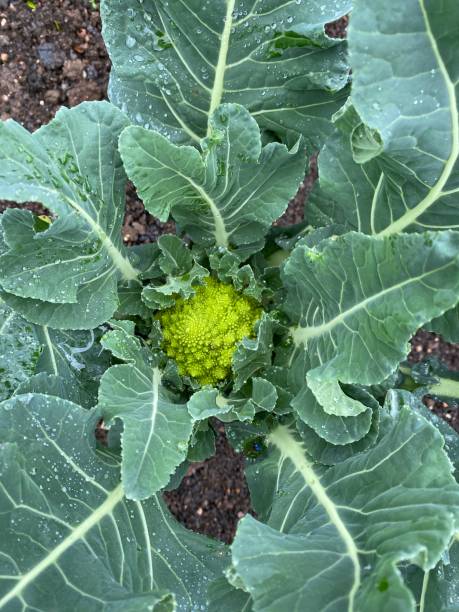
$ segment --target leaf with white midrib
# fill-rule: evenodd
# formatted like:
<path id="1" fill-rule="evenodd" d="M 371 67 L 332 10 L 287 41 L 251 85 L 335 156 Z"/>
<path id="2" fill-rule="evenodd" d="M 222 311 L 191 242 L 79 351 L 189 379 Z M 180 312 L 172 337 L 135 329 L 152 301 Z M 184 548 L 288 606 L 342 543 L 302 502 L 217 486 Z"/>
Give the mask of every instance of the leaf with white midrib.
<path id="1" fill-rule="evenodd" d="M 444 340 L 451 343 L 459 343 L 459 305 L 455 308 L 450 310 L 440 317 L 437 318 L 427 324 L 426 329 L 441 335 Z"/>
<path id="2" fill-rule="evenodd" d="M 256 117 L 260 125 L 282 135 L 290 134 L 295 138 L 300 133 L 317 144 L 329 130 L 329 118 L 344 96 L 341 92 L 347 81 L 347 68 L 342 41 L 332 41 L 324 33 L 325 24 L 347 13 L 351 7 L 348 0 L 313 1 L 293 0 L 284 3 L 251 1 L 249 5 L 242 0 L 215 0 L 210 11 L 204 3 L 194 0 L 171 0 L 139 4 L 134 0 L 106 0 L 102 3 L 103 33 L 113 64 L 110 92 L 111 99 L 128 113 L 135 123 L 160 131 L 175 141 L 197 143 L 206 135 L 209 118 L 221 102 L 234 102 L 246 106 Z"/>
<path id="3" fill-rule="evenodd" d="M 424 573 L 418 568 L 414 566 L 407 567 L 406 574 L 408 583 L 416 597 L 419 612 L 454 612 L 458 609 L 459 595 L 459 544 L 456 538 L 447 552 L 444 559 L 440 562 L 436 568 Z"/>
<path id="4" fill-rule="evenodd" d="M 340 125 L 344 116 L 336 117 L 337 124 L 346 133 L 334 135 L 319 157 L 320 188 L 312 195 L 313 222 L 321 224 L 328 218 L 362 232 L 385 236 L 407 231 L 459 229 L 458 187 L 459 173 L 459 84 L 456 73 L 456 59 L 459 48 L 457 33 L 459 25 L 459 9 L 455 0 L 446 0 L 440 11 L 437 5 L 420 0 L 407 0 L 396 21 L 386 18 L 400 7 L 396 0 L 367 2 L 358 0 L 355 4 L 349 30 L 350 61 L 353 71 L 352 102 L 362 122 L 378 132 L 384 144 L 384 151 L 366 164 L 355 164 L 349 142 L 358 126 Z M 412 58 L 409 63 L 402 61 L 406 52 Z"/>
<path id="5" fill-rule="evenodd" d="M 137 126 L 129 126 L 120 136 L 120 151 L 129 177 L 133 181 L 149 212 L 165 221 L 171 215 L 185 232 L 195 241 L 226 248 L 256 245 L 257 249 L 272 224 L 284 211 L 288 201 L 295 193 L 304 174 L 305 162 L 304 154 L 300 141 L 290 150 L 284 145 L 274 142 L 263 147 L 259 126 L 244 107 L 234 104 L 221 104 L 209 119 L 209 137 L 201 142 L 202 153 L 189 146 L 177 146 L 160 134 Z"/>
<path id="6" fill-rule="evenodd" d="M 117 149 L 118 137 L 128 120 L 119 110 L 105 102 L 90 102 L 73 109 L 61 109 L 50 123 L 31 134 L 12 120 L 0 124 L 0 135 L 3 145 L 0 155 L 0 195 L 6 199 L 22 202 L 32 199 L 46 205 L 57 217 L 45 229 L 37 230 L 34 217 L 28 210 L 8 209 L 2 219 L 3 238 L 8 248 L 0 257 L 0 285 L 7 296 L 4 300 L 31 321 L 63 329 L 80 325 L 84 328 L 96 327 L 112 315 L 116 307 L 116 279 L 135 280 L 139 275 L 128 259 L 121 234 L 124 211 L 126 178 Z M 40 302 L 46 313 L 40 313 Z"/>
<path id="7" fill-rule="evenodd" d="M 234 569 L 253 599 L 255 609 L 260 612 L 276 612 L 280 605 L 300 609 L 352 611 L 377 610 L 387 601 L 403 601 L 405 612 L 414 612 L 414 600 L 397 571 L 397 565 L 406 561 L 415 563 L 425 569 L 434 567 L 447 547 L 459 516 L 458 510 L 459 488 L 451 474 L 451 465 L 443 449 L 443 438 L 429 423 L 411 411 L 417 408 L 410 394 L 393 394 L 388 399 L 382 433 L 378 445 L 327 470 L 311 463 L 302 446 L 288 429 L 282 426 L 272 431 L 267 440 L 277 449 L 250 468 L 247 475 L 254 507 L 260 520 L 247 516 L 240 523 L 232 549 Z"/>
<path id="8" fill-rule="evenodd" d="M 56 331 L 45 326 L 32 325 L 0 301 L 0 402 L 15 394 L 47 389 L 50 384 L 55 393 L 88 408 L 97 404 L 97 390 L 100 377 L 108 365 L 108 354 L 102 351 L 93 332 Z"/>
<path id="9" fill-rule="evenodd" d="M 423 200 L 397 220 L 380 233 L 384 235 L 393 234 L 402 231 L 413 223 L 439 199 L 446 194 L 444 190 L 455 169 L 455 165 L 459 155 L 459 114 L 456 88 L 457 84 L 453 82 L 439 49 L 438 44 L 432 31 L 429 15 L 426 8 L 425 0 L 418 0 L 425 24 L 426 33 L 445 86 L 447 92 L 451 122 L 451 149 L 441 174 L 438 180 Z M 456 5 L 455 23 L 459 25 L 459 12 Z M 459 188 L 447 192 L 459 194 Z"/>
<path id="10" fill-rule="evenodd" d="M 122 452 L 122 479 L 127 498 L 137 500 L 146 499 L 167 485 L 175 469 L 185 460 L 188 449 L 188 442 L 192 432 L 192 421 L 185 404 L 180 403 L 161 383 L 162 374 L 146 348 L 142 348 L 138 339 L 119 329 L 106 335 L 101 343 L 119 358 L 130 363 L 115 365 L 108 369 L 102 377 L 99 389 L 99 408 L 106 423 L 111 427 L 117 418 L 123 421 L 124 428 L 121 436 Z"/>
<path id="11" fill-rule="evenodd" d="M 87 408 L 92 407 L 97 404 L 97 394 L 100 378 L 109 365 L 109 354 L 103 350 L 99 343 L 99 330 L 83 331 L 74 331 L 54 330 L 44 326 L 34 326 L 35 334 L 42 348 L 37 364 L 36 373 L 44 372 L 60 378 L 71 397 L 66 397 Z"/>
<path id="12" fill-rule="evenodd" d="M 102 610 L 134 612 L 153 609 L 152 605 L 170 601 L 166 610 L 172 610 L 169 593 L 174 593 L 181 612 L 200 608 L 205 602 L 206 583 L 216 577 L 224 560 L 224 547 L 186 530 L 170 516 L 162 501 L 156 496 L 144 503 L 126 501 L 120 480 L 118 462 L 111 454 L 95 452 L 94 441 L 90 443 L 89 431 L 93 431 L 97 416 L 66 400 L 39 394 L 26 394 L 0 404 L 2 484 L 0 488 L 0 504 L 2 511 L 2 540 L 0 548 L 3 560 L 0 588 L 0 607 L 7 609 L 22 604 L 29 609 L 46 610 L 51 600 L 58 609 L 85 609 L 89 612 Z"/>
<path id="13" fill-rule="evenodd" d="M 326 489 L 322 484 L 311 463 L 306 459 L 304 451 L 301 445 L 293 442 L 291 433 L 284 427 L 280 427 L 267 439 L 278 448 L 283 458 L 290 460 L 299 472 L 305 483 L 311 490 L 320 505 L 324 508 L 329 520 L 334 526 L 345 547 L 345 554 L 349 559 L 352 565 L 352 572 L 353 576 L 352 585 L 348 595 L 349 601 L 349 609 L 353 610 L 356 593 L 360 587 L 362 578 L 357 546 L 351 534 L 341 516 L 339 510 L 328 494 Z"/>
<path id="14" fill-rule="evenodd" d="M 300 246 L 294 250 L 284 268 L 284 281 L 288 291 L 287 299 L 283 307 L 292 320 L 291 334 L 297 347 L 304 346 L 310 355 L 318 354 L 316 369 L 307 376 L 317 376 L 317 382 L 339 380 L 344 383 L 373 384 L 380 382 L 391 373 L 408 352 L 408 340 L 418 327 L 457 303 L 459 294 L 459 234 L 454 232 L 433 233 L 424 234 L 404 234 L 383 239 L 370 237 L 354 233 L 323 241 L 315 248 Z"/>

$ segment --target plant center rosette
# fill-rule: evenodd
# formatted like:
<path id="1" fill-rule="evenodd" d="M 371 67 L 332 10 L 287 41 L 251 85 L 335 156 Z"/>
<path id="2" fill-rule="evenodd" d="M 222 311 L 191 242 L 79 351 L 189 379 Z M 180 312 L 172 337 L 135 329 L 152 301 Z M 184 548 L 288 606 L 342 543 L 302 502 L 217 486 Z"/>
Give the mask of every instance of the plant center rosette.
<path id="1" fill-rule="evenodd" d="M 173 307 L 161 312 L 158 316 L 163 329 L 163 347 L 167 355 L 176 361 L 181 375 L 189 375 L 203 385 L 212 385 L 224 380 L 230 375 L 232 359 L 238 343 L 245 337 L 253 337 L 255 324 L 261 316 L 262 310 L 252 298 L 240 294 L 232 285 L 223 283 L 213 278 L 208 278 L 197 289 L 195 295 L 187 299 L 179 298 Z"/>

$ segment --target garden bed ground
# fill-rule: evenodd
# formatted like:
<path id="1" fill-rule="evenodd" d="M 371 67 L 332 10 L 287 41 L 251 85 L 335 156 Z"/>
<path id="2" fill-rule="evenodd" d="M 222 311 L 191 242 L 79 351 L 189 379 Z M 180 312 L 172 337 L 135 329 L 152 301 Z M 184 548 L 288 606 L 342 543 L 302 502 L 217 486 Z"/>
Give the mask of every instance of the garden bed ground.
<path id="1" fill-rule="evenodd" d="M 100 100 L 105 98 L 110 65 L 100 33 L 100 19 L 98 11 L 91 8 L 89 0 L 0 0 L 0 119 L 14 118 L 32 130 L 49 121 L 61 105 L 72 106 L 86 100 Z M 230 543 L 238 520 L 250 510 L 250 500 L 243 473 L 243 458 L 234 453 L 225 438 L 223 428 L 218 431 L 217 453 L 215 457 L 203 463 L 193 465 L 178 490 L 165 495 L 173 514 L 189 528 Z M 155 240 L 160 234 L 174 231 L 173 223 L 161 223 L 147 213 L 130 185 L 127 191 L 127 200 L 124 239 L 127 245 Z M 413 338 L 410 358 L 417 362 L 429 355 L 438 357 L 451 368 L 459 371 L 459 345 L 448 344 L 435 335 L 421 331 Z M 312 160 L 312 171 L 290 205 L 282 221 L 288 223 L 296 222 L 301 217 L 304 203 L 315 179 L 315 164 Z M 425 398 L 426 404 L 459 431 L 458 411 L 445 404 Z M 346 19 L 329 26 L 329 35 L 345 36 Z M 7 202 L 0 202 L 0 212 L 12 205 Z"/>

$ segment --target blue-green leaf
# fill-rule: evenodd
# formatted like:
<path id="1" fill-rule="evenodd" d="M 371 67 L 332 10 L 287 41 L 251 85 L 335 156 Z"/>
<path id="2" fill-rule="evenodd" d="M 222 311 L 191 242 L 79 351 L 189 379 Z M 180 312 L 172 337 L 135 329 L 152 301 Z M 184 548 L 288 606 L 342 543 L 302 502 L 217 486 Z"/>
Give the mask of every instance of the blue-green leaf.
<path id="1" fill-rule="evenodd" d="M 148 210 L 164 221 L 171 215 L 195 242 L 222 247 L 251 245 L 263 239 L 273 221 L 284 212 L 289 198 L 294 195 L 304 175 L 305 159 L 302 148 L 297 144 L 290 152 L 286 146 L 278 143 L 270 143 L 262 149 L 260 132 L 257 123 L 243 107 L 235 104 L 224 104 L 217 108 L 210 118 L 209 137 L 202 141 L 202 153 L 190 146 L 177 146 L 160 134 L 140 127 L 132 126 L 123 131 L 120 141 L 120 150 L 128 175 L 136 186 Z"/>
<path id="2" fill-rule="evenodd" d="M 212 7 L 198 0 L 159 0 L 153 3 L 134 0 L 104 0 L 102 7 L 104 37 L 113 63 L 110 91 L 111 100 L 128 113 L 133 122 L 158 131 L 174 141 L 196 144 L 207 134 L 209 118 L 221 102 L 237 103 L 246 107 L 254 115 L 261 126 L 281 136 L 293 136 L 294 141 L 301 132 L 316 147 L 330 129 L 329 118 L 347 93 L 339 91 L 347 84 L 348 74 L 344 41 L 332 40 L 324 34 L 324 25 L 347 13 L 351 7 L 350 0 L 291 0 L 281 3 L 277 1 L 213 0 Z"/>
<path id="3" fill-rule="evenodd" d="M 158 495 L 142 503 L 125 500 L 117 457 L 95 450 L 94 429 L 97 415 L 63 399 L 41 395 L 25 394 L 0 404 L 0 441 L 2 538 L 0 546 L 3 578 L 0 587 L 0 607 L 13 610 L 22 606 L 37 610 L 48 610 L 51 604 L 56 609 L 83 609 L 89 611 L 141 612 L 151 610 L 158 612 L 177 610 L 181 612 L 198 609 L 205 605 L 207 583 L 218 576 L 225 561 L 225 546 L 188 531 L 173 519 Z"/>
<path id="4" fill-rule="evenodd" d="M 162 373 L 147 349 L 141 346 L 140 341 L 121 329 L 108 333 L 104 345 L 118 357 L 130 363 L 119 365 L 115 365 L 106 371 L 102 378 L 99 391 L 99 408 L 107 424 L 112 425 L 117 418 L 123 420 L 124 428 L 121 436 L 122 454 L 122 477 L 123 485 L 127 498 L 136 500 L 148 498 L 166 485 L 175 469 L 187 456 L 188 444 L 192 431 L 192 420 L 185 405 L 161 384 Z"/>
<path id="5" fill-rule="evenodd" d="M 257 511 L 267 524 L 248 516 L 240 522 L 232 550 L 235 571 L 254 600 L 254 610 L 276 612 L 280 604 L 298 609 L 375 610 L 414 612 L 415 602 L 398 569 L 399 564 L 408 561 L 426 570 L 435 568 L 457 527 L 459 488 L 451 474 L 451 465 L 443 449 L 443 437 L 425 420 L 404 403 L 410 397 L 391 393 L 387 405 L 390 414 L 384 417 L 379 444 L 326 470 L 313 464 L 305 453 L 304 447 L 286 427 L 277 428 L 267 437 L 274 449 L 268 458 L 255 466 L 251 484 Z M 265 462 L 268 473 L 262 471 Z"/>
<path id="6" fill-rule="evenodd" d="M 31 134 L 12 120 L 0 124 L 2 147 L 0 154 L 0 197 L 21 202 L 31 199 L 43 203 L 57 216 L 44 231 L 37 231 L 31 212 L 11 208 L 4 213 L 2 224 L 7 251 L 0 257 L 0 285 L 3 299 L 26 318 L 35 323 L 61 329 L 91 329 L 110 318 L 117 306 L 117 278 L 128 280 L 137 279 L 137 272 L 127 258 L 121 235 L 125 197 L 124 188 L 126 179 L 117 149 L 118 136 L 128 123 L 126 117 L 114 107 L 104 102 L 83 104 L 72 110 L 62 109 L 51 123 Z"/>
<path id="7" fill-rule="evenodd" d="M 320 155 L 319 162 L 320 190 L 312 202 L 321 212 L 316 222 L 327 223 L 327 218 L 362 232 L 381 235 L 391 235 L 406 231 L 457 229 L 459 225 L 459 209 L 457 205 L 459 172 L 459 104 L 457 72 L 459 9 L 456 0 L 446 0 L 440 4 L 423 0 L 407 0 L 401 7 L 397 0 L 355 0 L 348 37 L 353 80 L 351 98 L 358 120 L 342 133 L 332 137 Z M 362 130 L 370 131 L 378 142 L 378 149 L 372 151 L 369 160 L 355 155 L 355 138 Z"/>

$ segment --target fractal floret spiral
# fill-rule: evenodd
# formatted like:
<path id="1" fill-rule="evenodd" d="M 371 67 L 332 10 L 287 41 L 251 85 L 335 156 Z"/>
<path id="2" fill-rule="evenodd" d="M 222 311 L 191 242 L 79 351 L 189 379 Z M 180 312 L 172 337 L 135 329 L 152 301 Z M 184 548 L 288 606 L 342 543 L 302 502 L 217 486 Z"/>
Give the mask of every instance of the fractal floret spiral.
<path id="1" fill-rule="evenodd" d="M 230 373 L 232 358 L 239 341 L 254 334 L 254 326 L 261 314 L 261 309 L 254 300 L 240 293 L 231 285 L 226 284 L 209 277 L 205 283 L 197 289 L 195 295 L 189 299 L 180 298 L 174 306 L 159 315 L 163 330 L 164 345 L 167 355 L 177 362 L 180 374 L 191 376 L 203 385 L 216 383 L 226 378 Z"/>

